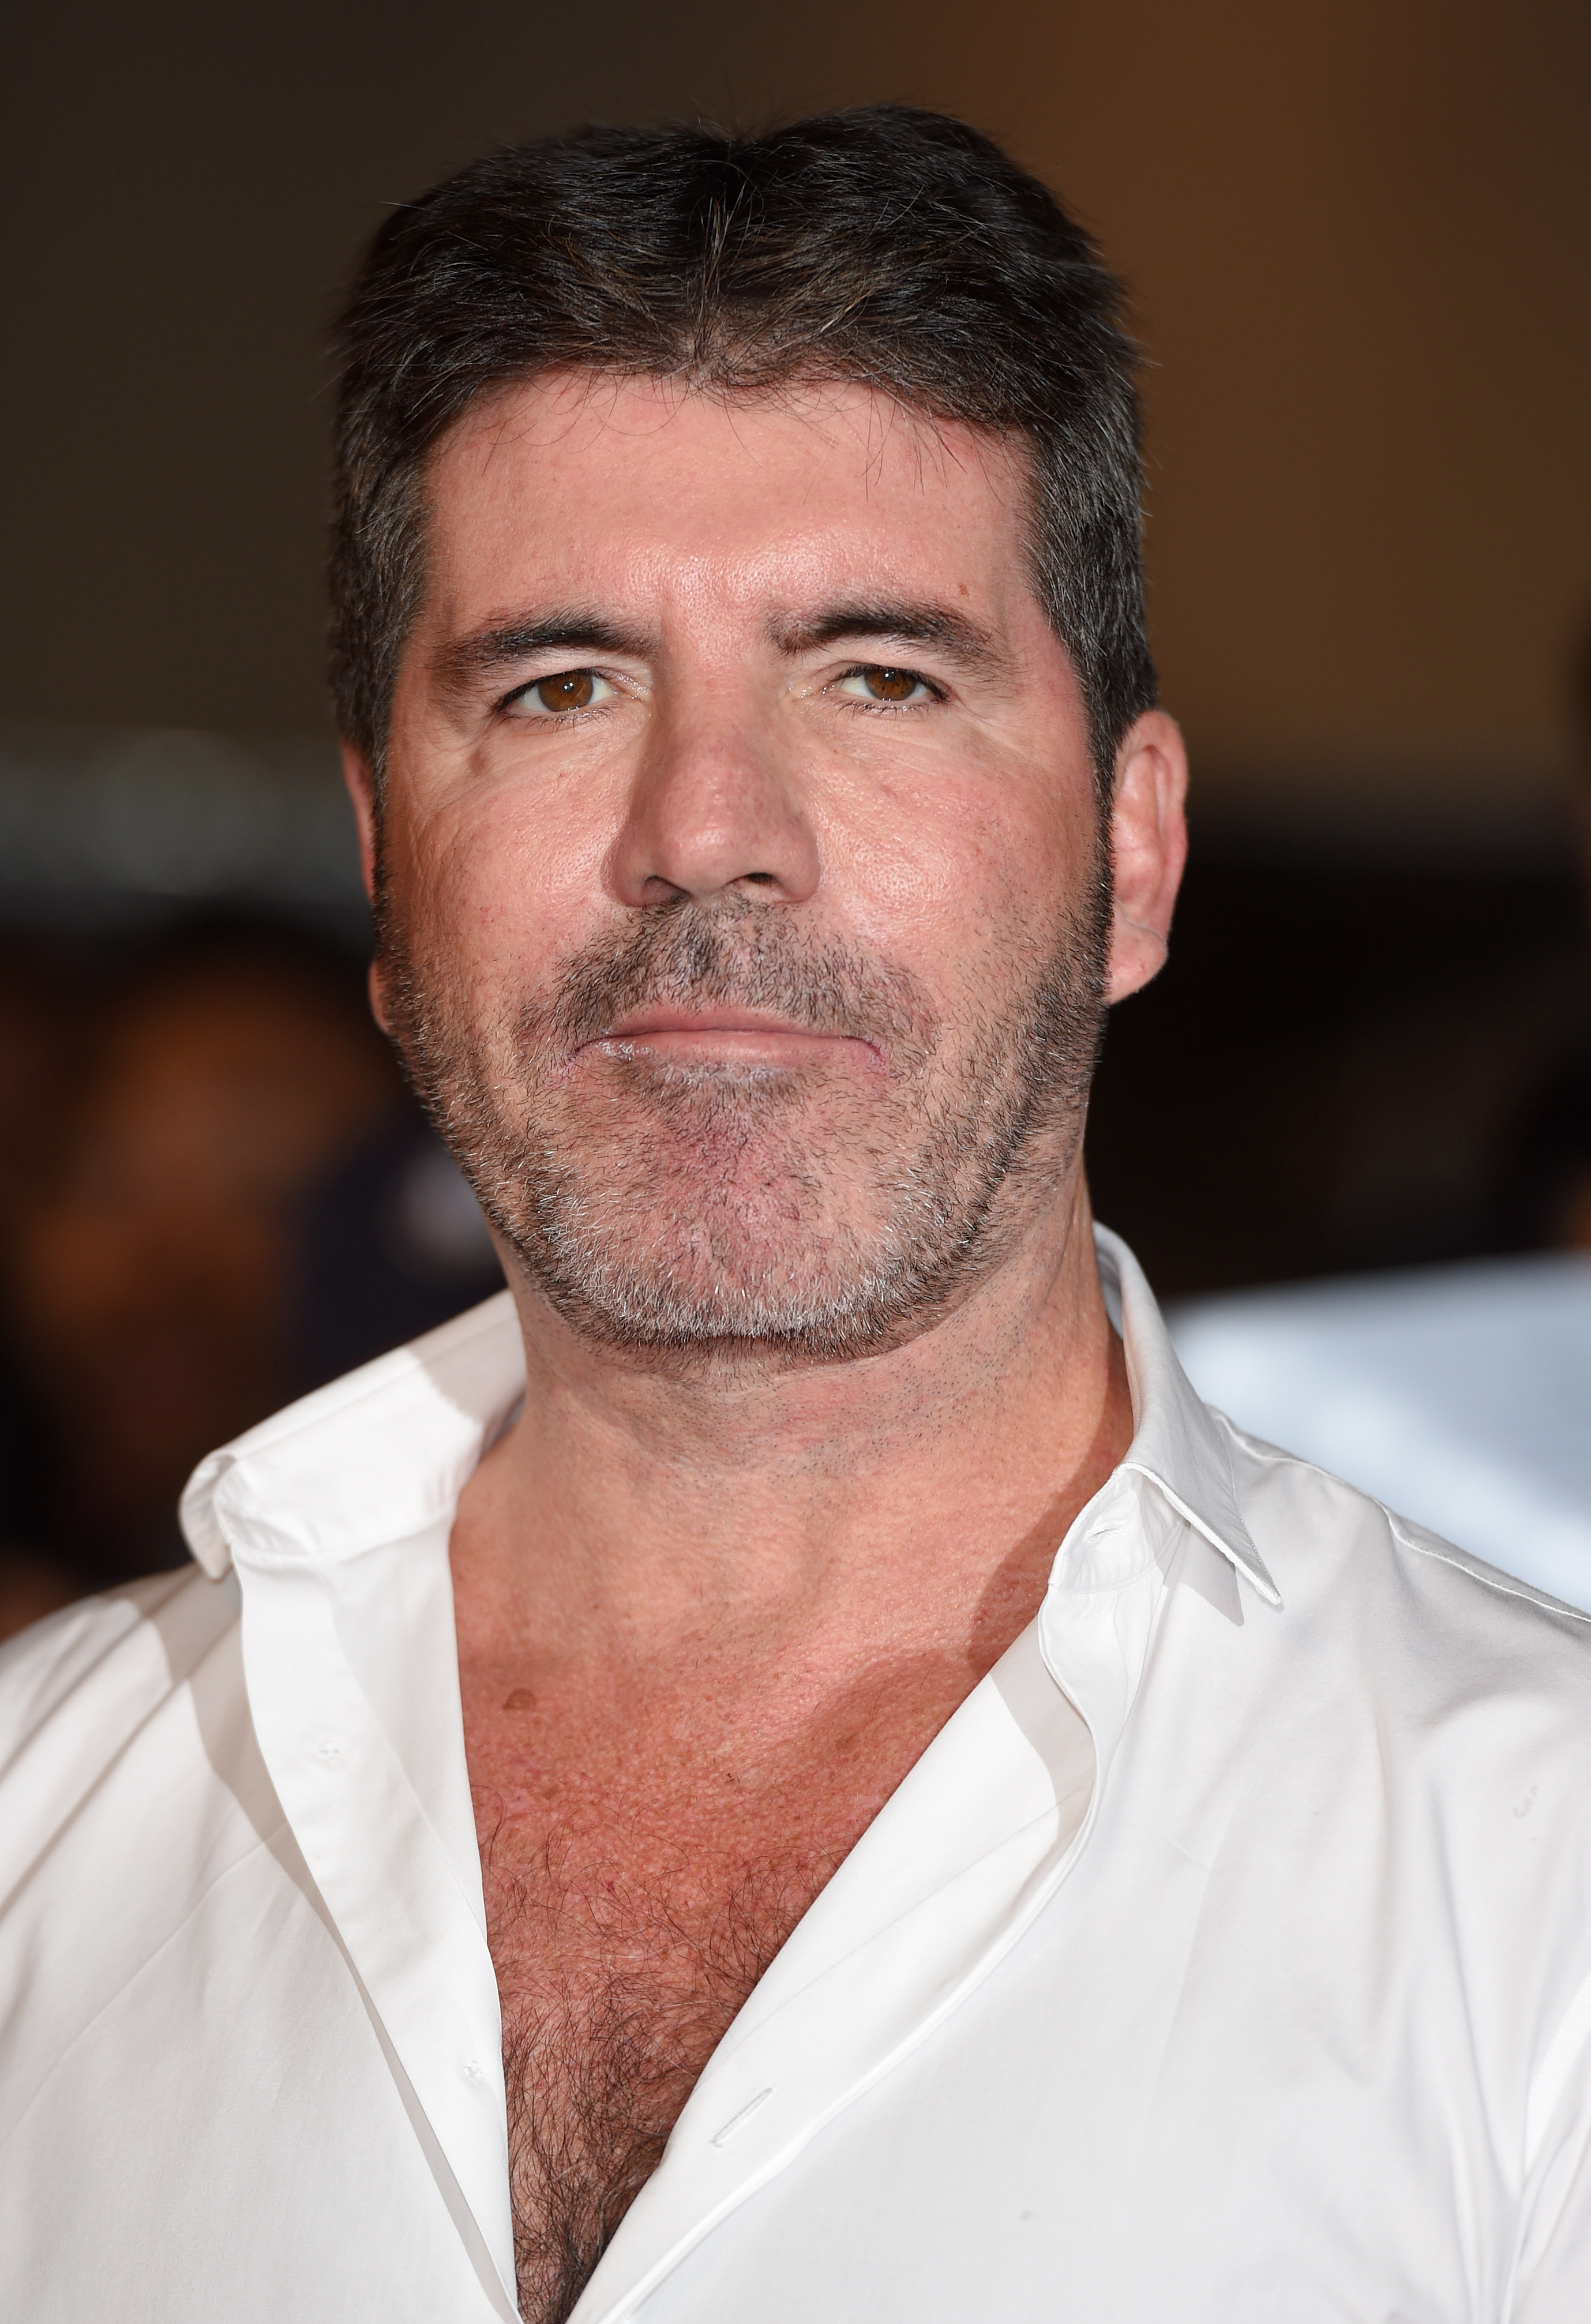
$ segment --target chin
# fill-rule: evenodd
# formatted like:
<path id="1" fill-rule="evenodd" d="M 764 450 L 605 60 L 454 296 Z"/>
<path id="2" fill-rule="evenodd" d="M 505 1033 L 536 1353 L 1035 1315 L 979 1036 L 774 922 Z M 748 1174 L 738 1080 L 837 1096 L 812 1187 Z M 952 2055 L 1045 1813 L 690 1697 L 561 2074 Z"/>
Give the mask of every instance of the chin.
<path id="1" fill-rule="evenodd" d="M 807 1214 L 808 1204 L 793 1199 L 711 1222 L 706 1214 L 684 1221 L 640 1215 L 599 1222 L 579 1206 L 560 1215 L 542 1204 L 535 1225 L 509 1234 L 530 1278 L 582 1338 L 632 1352 L 711 1360 L 760 1356 L 799 1362 L 832 1362 L 883 1351 L 919 1333 L 947 1305 L 955 1286 L 971 1269 L 966 1251 L 953 1264 L 899 1232 L 899 1222 L 867 1231 L 828 1219 L 820 1229 Z"/>

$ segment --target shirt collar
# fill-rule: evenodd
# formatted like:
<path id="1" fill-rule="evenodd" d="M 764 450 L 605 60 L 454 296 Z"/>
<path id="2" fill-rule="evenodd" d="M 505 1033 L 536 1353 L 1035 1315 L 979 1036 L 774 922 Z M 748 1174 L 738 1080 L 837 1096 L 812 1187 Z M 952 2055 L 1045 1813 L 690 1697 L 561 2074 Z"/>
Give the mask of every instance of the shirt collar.
<path id="1" fill-rule="evenodd" d="M 1141 1474 L 1272 1607 L 1281 1607 L 1281 1595 L 1241 1516 L 1226 1433 L 1216 1417 L 1199 1397 L 1178 1360 L 1161 1315 L 1142 1270 L 1125 1241 L 1105 1228 L 1095 1228 L 1096 1249 L 1107 1305 L 1123 1338 L 1135 1424 L 1133 1436 L 1119 1470 Z"/>
<path id="2" fill-rule="evenodd" d="M 246 1536 L 251 1561 L 269 1563 L 341 1559 L 416 1535 L 449 1515 L 469 1474 L 524 1390 L 523 1350 L 513 1300 L 506 1291 L 439 1329 L 321 1388 L 209 1455 L 195 1472 L 181 1500 L 182 1523 L 197 1560 L 216 1579 L 232 1563 L 232 1544 Z M 1106 1229 L 1096 1228 L 1096 1246 L 1106 1302 L 1123 1334 L 1135 1429 L 1120 1470 L 1142 1475 L 1272 1605 L 1281 1600 L 1240 1514 L 1226 1436 L 1181 1369 L 1146 1280 L 1125 1242 Z M 1075 1527 L 1058 1564 L 1084 1534 Z"/>
<path id="3" fill-rule="evenodd" d="M 497 1987 L 488 1950 L 457 1689 L 447 1537 L 461 1486 L 523 1393 L 523 1351 L 507 1293 L 267 1420 L 201 1463 L 183 1499 L 183 1519 L 197 1557 L 217 1578 L 236 1556 L 243 1583 L 243 1661 L 260 1748 L 308 1868 L 432 2132 L 501 2291 L 493 2306 L 512 2313 L 513 2248 Z M 782 1979 L 704 2075 L 670 2144 L 677 2163 L 649 2183 L 581 2304 L 595 2317 L 620 2317 L 708 2227 L 974 1986 L 1018 1939 L 1087 1837 L 1170 1587 L 1170 1536 L 1194 1546 L 1185 1524 L 1273 1602 L 1276 1594 L 1242 1523 L 1222 1432 L 1181 1373 L 1142 1275 L 1123 1244 L 1100 1233 L 1101 1279 L 1122 1326 L 1137 1425 L 1127 1456 L 1066 1536 L 1040 1618 L 954 1715 L 785 1950 Z M 1082 1825 L 1046 1738 L 1057 1710 L 1041 1688 L 1013 1689 L 1022 1657 L 1029 1681 L 1045 1669 L 1088 1728 L 1096 1773 Z M 887 1849 L 905 1819 L 915 1910 L 903 1915 Z M 782 2096 L 723 2143 L 777 2086 Z"/>
<path id="4" fill-rule="evenodd" d="M 464 1484 L 524 1391 L 523 1352 L 512 1296 L 506 1290 L 457 1319 L 310 1394 L 208 1456 L 196 1470 L 181 1499 L 181 1521 L 195 1557 L 214 1578 L 225 1574 L 245 1540 L 251 1563 L 337 1562 L 412 1536 L 450 1517 Z"/>

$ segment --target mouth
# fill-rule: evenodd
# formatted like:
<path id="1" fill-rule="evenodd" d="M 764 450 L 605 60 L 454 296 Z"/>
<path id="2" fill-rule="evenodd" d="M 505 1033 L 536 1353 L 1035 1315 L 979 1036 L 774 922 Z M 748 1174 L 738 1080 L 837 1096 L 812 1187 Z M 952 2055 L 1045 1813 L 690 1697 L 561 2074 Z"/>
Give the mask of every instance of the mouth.
<path id="1" fill-rule="evenodd" d="M 816 1029 L 766 1010 L 711 1004 L 696 1010 L 664 1005 L 649 1006 L 625 1014 L 581 1047 L 617 1056 L 656 1056 L 660 1061 L 789 1068 L 849 1053 L 866 1064 L 881 1066 L 884 1061 L 875 1044 L 857 1037 Z"/>

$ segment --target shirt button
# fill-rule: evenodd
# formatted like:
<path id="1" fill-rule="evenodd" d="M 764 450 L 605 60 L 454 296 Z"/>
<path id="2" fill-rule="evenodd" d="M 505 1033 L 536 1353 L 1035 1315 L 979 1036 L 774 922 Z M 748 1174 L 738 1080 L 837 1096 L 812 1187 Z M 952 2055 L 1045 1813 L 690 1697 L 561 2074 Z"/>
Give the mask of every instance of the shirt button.
<path id="1" fill-rule="evenodd" d="M 336 1737 L 327 1737 L 319 1740 L 315 1747 L 315 1756 L 324 1763 L 330 1764 L 340 1760 L 343 1756 L 345 1747 L 342 1738 Z"/>

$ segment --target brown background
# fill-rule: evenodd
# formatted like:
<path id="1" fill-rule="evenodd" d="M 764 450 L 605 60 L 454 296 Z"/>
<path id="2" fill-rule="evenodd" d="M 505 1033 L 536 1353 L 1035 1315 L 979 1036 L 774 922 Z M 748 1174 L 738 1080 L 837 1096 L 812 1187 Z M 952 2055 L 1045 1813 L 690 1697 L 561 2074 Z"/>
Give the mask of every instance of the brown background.
<path id="1" fill-rule="evenodd" d="M 139 11 L 57 0 L 12 39 L 5 143 L 6 612 L 0 635 L 0 715 L 210 726 L 252 736 L 322 731 L 319 575 L 326 315 L 351 252 L 383 209 L 483 145 L 579 118 L 766 112 L 888 96 L 952 107 L 1001 134 L 1084 215 L 1132 283 L 1152 373 L 1153 621 L 1169 701 L 1189 726 L 1207 800 L 1523 798 L 1550 780 L 1566 754 L 1565 650 L 1591 601 L 1591 468 L 1584 390 L 1591 358 L 1591 14 L 1579 0 L 1341 0 L 1278 9 L 1268 0 L 1103 0 L 1045 8 L 1025 0 L 879 0 L 772 12 L 699 0 L 685 7 L 280 4 L 267 10 L 172 0 Z"/>

